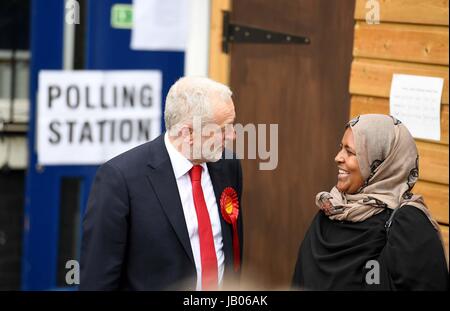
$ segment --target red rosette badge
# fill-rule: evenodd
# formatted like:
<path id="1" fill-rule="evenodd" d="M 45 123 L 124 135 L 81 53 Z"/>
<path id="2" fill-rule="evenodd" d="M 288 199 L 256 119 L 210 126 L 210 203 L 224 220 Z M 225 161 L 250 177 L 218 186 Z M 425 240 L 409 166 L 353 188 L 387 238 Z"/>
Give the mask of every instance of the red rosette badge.
<path id="1" fill-rule="evenodd" d="M 240 267 L 240 250 L 238 233 L 237 226 L 237 221 L 239 213 L 239 205 L 238 196 L 235 190 L 231 187 L 228 187 L 223 190 L 220 200 L 220 204 L 221 212 L 222 216 L 226 222 L 232 225 L 233 231 L 233 243 L 234 263 L 234 267 L 235 271 L 238 271 Z"/>

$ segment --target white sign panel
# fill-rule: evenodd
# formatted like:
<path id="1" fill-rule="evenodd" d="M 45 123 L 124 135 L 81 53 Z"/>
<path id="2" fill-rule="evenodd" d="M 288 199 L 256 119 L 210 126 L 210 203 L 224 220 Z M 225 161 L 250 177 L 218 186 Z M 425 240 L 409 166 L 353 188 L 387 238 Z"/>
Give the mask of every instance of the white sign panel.
<path id="1" fill-rule="evenodd" d="M 158 136 L 161 131 L 161 99 L 162 77 L 161 71 L 40 71 L 39 77 L 37 128 L 38 163 L 42 165 L 89 165 L 100 164 L 123 152 Z"/>
<path id="2" fill-rule="evenodd" d="M 153 50 L 176 51 L 184 51 L 186 48 L 189 23 L 189 0 L 133 0 L 133 25 L 131 39 L 131 48 L 137 50 Z"/>
<path id="3" fill-rule="evenodd" d="M 442 78 L 419 76 L 412 75 L 394 74 L 392 81 L 390 95 L 390 114 L 400 120 L 408 129 L 415 138 L 434 140 L 440 140 L 440 116 L 441 98 L 444 81 Z"/>

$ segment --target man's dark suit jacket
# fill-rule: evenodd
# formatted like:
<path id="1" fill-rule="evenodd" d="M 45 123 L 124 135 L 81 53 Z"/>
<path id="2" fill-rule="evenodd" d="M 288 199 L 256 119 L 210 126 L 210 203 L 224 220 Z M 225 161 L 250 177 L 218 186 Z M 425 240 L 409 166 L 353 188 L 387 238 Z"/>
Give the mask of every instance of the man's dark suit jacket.
<path id="1" fill-rule="evenodd" d="M 196 282 L 196 270 L 184 215 L 176 181 L 169 156 L 164 143 L 164 134 L 152 141 L 144 144 L 122 154 L 105 163 L 99 168 L 92 188 L 83 222 L 83 232 L 81 256 L 81 271 L 80 290 L 170 290 L 174 289 L 195 290 Z M 239 161 L 235 159 L 229 160 L 222 159 L 217 162 L 207 164 L 219 209 L 220 196 L 225 187 L 232 187 L 237 191 L 240 202 L 242 188 L 242 174 Z M 233 265 L 232 226 L 225 222 L 219 210 L 223 240 L 223 249 L 225 257 L 224 286 L 228 280 L 236 279 L 239 273 L 234 272 Z M 237 221 L 242 255 L 242 210 Z"/>

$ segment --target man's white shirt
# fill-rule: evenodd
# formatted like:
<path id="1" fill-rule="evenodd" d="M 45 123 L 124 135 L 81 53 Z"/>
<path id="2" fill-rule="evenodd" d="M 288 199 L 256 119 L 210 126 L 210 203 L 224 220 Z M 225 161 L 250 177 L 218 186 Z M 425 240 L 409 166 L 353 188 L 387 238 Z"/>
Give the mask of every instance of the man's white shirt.
<path id="1" fill-rule="evenodd" d="M 170 158 L 177 184 L 189 236 L 197 273 L 197 282 L 196 289 L 201 291 L 202 287 L 201 277 L 202 273 L 199 236 L 198 231 L 198 222 L 192 192 L 192 186 L 189 174 L 193 164 L 172 145 L 166 132 L 164 136 L 164 142 Z M 213 187 L 206 163 L 201 163 L 202 169 L 201 184 L 212 227 L 212 231 L 218 266 L 218 274 L 219 286 L 221 285 L 223 277 L 225 256 L 223 250 L 223 242 L 221 229 L 220 216 Z"/>

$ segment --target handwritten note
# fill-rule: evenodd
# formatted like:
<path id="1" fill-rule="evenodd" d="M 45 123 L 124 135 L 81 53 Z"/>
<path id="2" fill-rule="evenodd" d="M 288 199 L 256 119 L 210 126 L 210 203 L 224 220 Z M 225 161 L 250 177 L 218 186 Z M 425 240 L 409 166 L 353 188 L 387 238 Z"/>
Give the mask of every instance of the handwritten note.
<path id="1" fill-rule="evenodd" d="M 390 114 L 401 121 L 408 129 L 411 133 L 413 137 L 417 138 L 440 141 L 440 116 L 441 98 L 444 81 L 442 78 L 410 75 L 398 74 L 394 74 L 392 81 L 390 93 Z"/>

